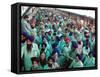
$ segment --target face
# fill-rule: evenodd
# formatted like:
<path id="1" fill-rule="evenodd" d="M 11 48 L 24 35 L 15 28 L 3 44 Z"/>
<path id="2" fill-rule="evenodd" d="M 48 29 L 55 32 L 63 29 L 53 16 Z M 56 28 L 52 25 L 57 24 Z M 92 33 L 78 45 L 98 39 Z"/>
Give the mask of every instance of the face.
<path id="1" fill-rule="evenodd" d="M 45 58 L 45 53 L 42 53 L 41 55 L 41 59 L 44 60 Z"/>
<path id="2" fill-rule="evenodd" d="M 36 67 L 38 66 L 38 62 L 37 61 L 33 61 L 33 66 Z"/>
<path id="3" fill-rule="evenodd" d="M 44 43 L 43 45 L 43 49 L 47 48 L 46 47 Z"/>
<path id="4" fill-rule="evenodd" d="M 24 41 L 26 38 L 24 35 L 21 35 L 21 41 Z"/>
<path id="5" fill-rule="evenodd" d="M 44 38 L 43 41 L 45 44 L 47 42 L 46 38 Z"/>
<path id="6" fill-rule="evenodd" d="M 27 43 L 28 45 L 32 44 L 32 43 L 28 38 Z"/>
<path id="7" fill-rule="evenodd" d="M 29 18 L 25 18 L 26 21 L 29 21 Z"/>
<path id="8" fill-rule="evenodd" d="M 49 59 L 48 63 L 51 64 L 53 63 L 52 59 Z"/>

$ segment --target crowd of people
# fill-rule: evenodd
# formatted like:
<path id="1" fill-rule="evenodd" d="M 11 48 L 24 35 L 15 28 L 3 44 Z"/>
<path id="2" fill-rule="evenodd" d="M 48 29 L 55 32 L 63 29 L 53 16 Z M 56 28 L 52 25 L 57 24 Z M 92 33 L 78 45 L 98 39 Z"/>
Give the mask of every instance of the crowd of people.
<path id="1" fill-rule="evenodd" d="M 63 15 L 60 11 L 57 13 L 52 12 L 54 11 L 50 11 L 47 9 L 39 9 L 36 13 L 36 14 L 31 16 L 27 15 L 24 15 L 21 19 L 21 70 L 24 71 L 44 70 L 49 69 L 60 69 L 64 68 L 64 69 L 89 67 L 94 67 L 95 65 L 96 50 L 95 43 L 95 24 L 94 19 L 89 19 L 88 17 L 82 16 L 84 17 L 78 16 L 76 14 L 76 18 L 71 16 L 74 16 L 72 15 Z M 88 19 L 83 19 L 86 18 Z"/>

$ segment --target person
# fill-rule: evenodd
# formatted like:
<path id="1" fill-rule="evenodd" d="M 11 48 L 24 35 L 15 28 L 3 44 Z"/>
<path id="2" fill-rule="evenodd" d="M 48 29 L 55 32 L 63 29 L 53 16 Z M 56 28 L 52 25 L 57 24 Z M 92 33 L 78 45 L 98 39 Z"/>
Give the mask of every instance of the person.
<path id="1" fill-rule="evenodd" d="M 25 15 L 21 20 L 21 27 L 22 31 L 21 29 L 22 32 L 26 32 L 31 35 L 31 27 L 29 23 L 29 19 L 28 15 Z"/>
<path id="2" fill-rule="evenodd" d="M 36 20 L 35 16 L 32 16 L 31 20 L 30 21 L 31 27 L 35 27 L 36 25 Z"/>
<path id="3" fill-rule="evenodd" d="M 87 45 L 82 48 L 82 53 L 84 57 L 89 54 L 90 50 L 90 49 L 89 45 L 85 44 Z"/>
<path id="4" fill-rule="evenodd" d="M 51 29 L 52 27 L 52 25 L 49 18 L 47 22 L 48 23 L 46 23 L 48 28 Z"/>
<path id="5" fill-rule="evenodd" d="M 74 58 L 72 62 L 69 67 L 70 68 L 78 68 L 83 67 L 83 64 L 81 60 L 81 56 L 78 54 L 77 53 L 75 60 Z"/>
<path id="6" fill-rule="evenodd" d="M 41 32 L 40 30 L 37 34 L 36 38 L 35 36 L 35 42 L 38 44 L 39 48 L 42 44 L 42 37 Z"/>
<path id="7" fill-rule="evenodd" d="M 63 36 L 62 37 L 61 35 L 60 40 L 57 47 L 60 48 L 61 52 L 64 47 L 65 45 L 66 44 Z"/>
<path id="8" fill-rule="evenodd" d="M 78 41 L 78 43 L 77 54 L 80 54 L 81 56 L 82 52 L 83 42 L 82 41 Z"/>
<path id="9" fill-rule="evenodd" d="M 84 67 L 95 67 L 95 58 L 92 53 L 91 51 L 85 58 L 84 63 Z"/>
<path id="10" fill-rule="evenodd" d="M 52 52 L 51 56 L 53 60 L 54 69 L 55 68 L 59 68 L 60 67 L 57 61 L 58 61 L 58 53 L 56 52 Z"/>
<path id="11" fill-rule="evenodd" d="M 48 59 L 48 69 L 54 69 L 58 68 L 58 66 L 54 61 L 54 59 L 50 56 Z"/>
<path id="12" fill-rule="evenodd" d="M 32 64 L 31 71 L 36 70 L 40 70 L 39 61 L 37 57 L 33 57 L 31 58 Z"/>
<path id="13" fill-rule="evenodd" d="M 34 57 L 38 57 L 39 55 L 39 51 L 37 45 L 38 44 L 33 43 L 34 38 L 32 36 L 28 36 L 28 39 L 27 37 L 26 43 L 21 49 L 22 53 L 21 51 L 21 59 L 25 60 L 24 61 L 24 67 L 25 71 L 30 71 L 32 66 L 31 58 Z"/>
<path id="14" fill-rule="evenodd" d="M 65 41 L 65 45 L 62 51 L 62 54 L 68 58 L 70 57 L 69 54 L 71 50 L 71 42 L 68 36 L 67 38 L 66 36 Z"/>
<path id="15" fill-rule="evenodd" d="M 27 39 L 28 34 L 26 32 L 22 32 L 21 37 L 21 46 L 23 47 L 25 44 L 25 42 Z"/>
<path id="16" fill-rule="evenodd" d="M 58 57 L 61 53 L 61 50 L 60 49 L 57 45 L 59 44 L 57 43 L 53 43 L 55 44 L 52 44 L 53 51 L 58 53 Z"/>
<path id="17" fill-rule="evenodd" d="M 35 16 L 34 15 L 30 21 L 31 29 L 31 33 L 35 38 L 37 35 L 36 21 Z"/>
<path id="18" fill-rule="evenodd" d="M 72 47 L 71 45 L 72 48 L 70 52 L 69 51 L 69 56 L 73 59 L 77 58 L 76 57 L 77 51 L 78 46 L 76 41 L 72 41 L 71 44 L 72 42 Z"/>
<path id="19" fill-rule="evenodd" d="M 92 51 L 95 45 L 95 33 L 92 33 L 91 36 L 90 44 L 90 48 Z"/>
<path id="20" fill-rule="evenodd" d="M 40 60 L 40 66 L 42 70 L 47 69 L 48 69 L 46 57 L 44 50 L 45 49 L 42 49 L 40 55 L 39 62 Z"/>

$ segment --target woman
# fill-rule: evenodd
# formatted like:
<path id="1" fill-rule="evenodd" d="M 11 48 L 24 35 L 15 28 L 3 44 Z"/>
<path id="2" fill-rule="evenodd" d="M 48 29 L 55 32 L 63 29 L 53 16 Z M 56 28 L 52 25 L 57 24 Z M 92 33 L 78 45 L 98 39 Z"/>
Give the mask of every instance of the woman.
<path id="1" fill-rule="evenodd" d="M 46 56 L 43 48 L 41 51 L 39 61 L 40 59 L 40 66 L 42 70 L 44 69 L 48 69 L 46 58 Z"/>

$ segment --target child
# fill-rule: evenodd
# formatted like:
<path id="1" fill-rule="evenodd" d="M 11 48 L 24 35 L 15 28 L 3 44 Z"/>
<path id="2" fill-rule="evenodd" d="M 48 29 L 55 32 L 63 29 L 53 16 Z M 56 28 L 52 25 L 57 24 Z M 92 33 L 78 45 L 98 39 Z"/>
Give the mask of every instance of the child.
<path id="1" fill-rule="evenodd" d="M 34 57 L 31 58 L 32 63 L 32 67 L 31 70 L 39 70 L 40 69 L 39 65 L 39 61 L 38 58 Z"/>

